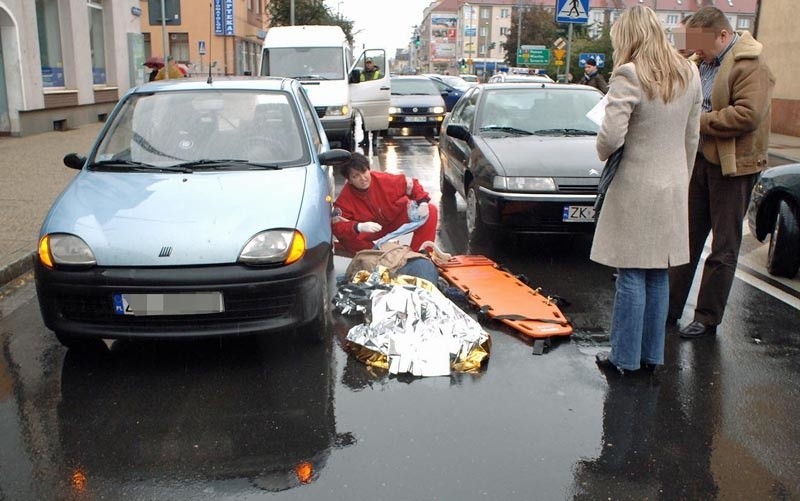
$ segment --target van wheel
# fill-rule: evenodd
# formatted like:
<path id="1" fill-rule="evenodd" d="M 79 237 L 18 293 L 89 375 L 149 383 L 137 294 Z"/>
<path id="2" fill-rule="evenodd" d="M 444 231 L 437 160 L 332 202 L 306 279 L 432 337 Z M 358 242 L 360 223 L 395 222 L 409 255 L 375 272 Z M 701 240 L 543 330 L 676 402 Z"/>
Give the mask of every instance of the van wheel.
<path id="1" fill-rule="evenodd" d="M 355 151 L 355 145 L 356 147 L 355 138 L 355 133 L 354 126 L 352 126 L 349 132 L 346 136 L 342 138 L 341 143 L 341 148 L 351 152 Z"/>

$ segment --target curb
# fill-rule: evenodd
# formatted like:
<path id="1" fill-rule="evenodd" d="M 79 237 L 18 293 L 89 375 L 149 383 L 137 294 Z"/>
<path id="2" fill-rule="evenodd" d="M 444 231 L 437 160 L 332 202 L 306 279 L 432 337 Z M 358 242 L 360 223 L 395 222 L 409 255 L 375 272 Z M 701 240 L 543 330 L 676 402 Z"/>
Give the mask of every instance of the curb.
<path id="1" fill-rule="evenodd" d="M 33 269 L 34 262 L 37 252 L 34 251 L 8 264 L 0 266 L 0 287 L 4 286 L 15 279 L 29 272 Z"/>

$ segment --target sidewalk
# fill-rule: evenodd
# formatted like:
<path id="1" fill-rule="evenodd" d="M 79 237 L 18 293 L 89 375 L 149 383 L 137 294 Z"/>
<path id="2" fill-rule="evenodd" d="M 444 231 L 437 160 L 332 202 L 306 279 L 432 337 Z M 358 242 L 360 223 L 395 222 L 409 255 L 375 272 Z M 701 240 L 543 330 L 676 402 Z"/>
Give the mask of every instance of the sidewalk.
<path id="1" fill-rule="evenodd" d="M 39 228 L 51 204 L 77 172 L 66 167 L 62 160 L 67 153 L 74 152 L 85 155 L 89 150 L 103 124 L 97 123 L 62 132 L 52 132 L 17 138 L 0 138 L 0 212 L 2 219 L 0 226 L 0 286 L 25 273 L 31 269 L 37 246 Z"/>
<path id="2" fill-rule="evenodd" d="M 87 153 L 102 126 L 98 123 L 62 132 L 52 132 L 19 138 L 0 138 L 0 212 L 2 219 L 0 226 L 0 287 L 31 269 L 37 246 L 38 232 L 44 217 L 53 201 L 77 172 L 63 165 L 62 159 L 65 154 L 72 152 Z M 770 154 L 800 163 L 800 137 L 771 134 Z"/>

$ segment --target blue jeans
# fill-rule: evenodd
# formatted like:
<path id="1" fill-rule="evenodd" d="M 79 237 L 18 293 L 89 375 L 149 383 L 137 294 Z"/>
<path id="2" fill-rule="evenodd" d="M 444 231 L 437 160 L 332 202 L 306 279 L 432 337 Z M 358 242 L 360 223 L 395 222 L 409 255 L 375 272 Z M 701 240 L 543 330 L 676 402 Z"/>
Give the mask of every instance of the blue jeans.
<path id="1" fill-rule="evenodd" d="M 635 269 L 619 268 L 616 283 L 616 290 L 611 327 L 611 351 L 609 358 L 617 367 L 627 370 L 638 370 L 641 363 L 656 364 L 663 364 L 665 327 L 669 304 L 669 279 L 667 269 Z"/>

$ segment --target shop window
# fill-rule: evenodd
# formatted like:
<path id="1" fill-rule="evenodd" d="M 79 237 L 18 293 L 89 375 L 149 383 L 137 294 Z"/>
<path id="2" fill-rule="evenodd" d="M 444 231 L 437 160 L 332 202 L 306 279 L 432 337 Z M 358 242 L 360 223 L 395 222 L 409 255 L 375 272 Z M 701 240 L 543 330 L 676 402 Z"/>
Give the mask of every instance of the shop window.
<path id="1" fill-rule="evenodd" d="M 42 77 L 44 87 L 65 87 L 63 66 L 62 49 L 57 0 L 35 0 L 36 13 Z"/>
<path id="2" fill-rule="evenodd" d="M 93 81 L 94 85 L 102 85 L 106 84 L 106 68 L 105 57 L 104 34 L 103 9 L 102 0 L 91 0 L 87 1 L 89 20 L 89 31 Z"/>

